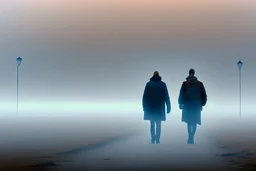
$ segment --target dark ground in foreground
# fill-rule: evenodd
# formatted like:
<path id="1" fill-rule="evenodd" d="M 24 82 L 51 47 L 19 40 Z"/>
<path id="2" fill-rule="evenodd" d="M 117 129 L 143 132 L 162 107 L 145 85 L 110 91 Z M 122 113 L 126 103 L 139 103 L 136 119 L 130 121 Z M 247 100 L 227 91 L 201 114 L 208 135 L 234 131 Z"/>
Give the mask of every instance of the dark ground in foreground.
<path id="1" fill-rule="evenodd" d="M 150 171 L 159 170 L 195 170 L 199 171 L 204 170 L 215 171 L 224 170 L 222 171 L 236 170 L 237 166 L 232 166 L 224 156 L 229 155 L 227 151 L 217 146 L 214 138 L 206 133 L 209 131 L 198 128 L 198 133 L 196 137 L 196 143 L 193 145 L 186 144 L 187 139 L 186 128 L 184 124 L 181 128 L 181 123 L 163 124 L 162 140 L 160 145 L 153 145 L 149 144 L 150 140 L 148 130 L 143 129 L 139 134 L 118 139 L 105 143 L 92 145 L 91 148 L 79 148 L 60 154 L 58 159 L 49 159 L 36 165 L 30 166 L 30 170 L 37 170 L 41 169 L 49 171 L 67 171 L 72 170 L 76 171 L 85 170 L 95 171 L 134 170 L 142 170 L 146 169 Z"/>
<path id="2" fill-rule="evenodd" d="M 217 124 L 210 120 L 200 127 L 198 127 L 198 131 L 196 137 L 196 143 L 193 145 L 186 144 L 187 139 L 186 126 L 184 123 L 177 122 L 177 120 L 171 119 L 164 123 L 162 129 L 162 137 L 160 145 L 153 145 L 149 144 L 150 140 L 148 128 L 150 124 L 146 123 L 139 128 L 139 131 L 134 134 L 127 134 L 122 136 L 123 129 L 116 132 L 114 127 L 105 133 L 118 133 L 118 137 L 106 138 L 105 140 L 77 146 L 72 146 L 56 153 L 56 155 L 43 155 L 40 157 L 31 158 L 23 161 L 9 163 L 9 165 L 19 165 L 23 167 L 16 167 L 15 171 L 53 171 L 86 170 L 99 171 L 104 170 L 141 170 L 145 169 L 150 170 L 210 170 L 229 170 L 236 170 L 240 169 L 250 171 L 256 171 L 255 152 L 256 137 L 254 134 L 255 127 L 253 121 L 234 122 Z M 74 143 L 77 139 L 75 138 L 67 140 Z M 56 142 L 49 139 L 49 143 L 53 144 Z M 78 130 L 83 127 L 77 127 Z"/>

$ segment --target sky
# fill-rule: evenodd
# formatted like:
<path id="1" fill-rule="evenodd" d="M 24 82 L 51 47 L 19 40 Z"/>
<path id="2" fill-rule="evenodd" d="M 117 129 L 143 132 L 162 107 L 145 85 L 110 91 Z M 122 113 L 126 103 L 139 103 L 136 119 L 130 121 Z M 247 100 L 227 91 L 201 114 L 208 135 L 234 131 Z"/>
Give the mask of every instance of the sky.
<path id="1" fill-rule="evenodd" d="M 23 57 L 23 61 L 19 69 L 19 77 L 20 103 L 26 104 L 27 108 L 37 108 L 36 105 L 49 104 L 61 107 L 64 102 L 68 104 L 74 103 L 81 106 L 92 103 L 91 110 L 95 109 L 97 105 L 104 109 L 110 103 L 114 108 L 131 107 L 140 110 L 142 94 L 146 83 L 152 75 L 155 70 L 159 71 L 167 85 L 173 106 L 177 109 L 177 100 L 180 87 L 188 73 L 189 68 L 195 68 L 198 79 L 204 83 L 208 94 L 209 105 L 220 110 L 227 108 L 236 110 L 238 104 L 238 71 L 236 63 L 239 59 L 244 62 L 242 73 L 242 87 L 243 103 L 247 111 L 254 109 L 252 104 L 255 82 L 254 77 L 256 61 L 255 42 L 256 44 L 255 2 L 251 0 L 192 0 L 188 2 L 184 0 L 163 0 L 159 1 L 147 0 L 136 1 L 132 0 L 71 0 L 0 0 L 0 57 L 1 61 L 0 66 L 1 92 L 0 100 L 2 107 L 15 104 L 16 100 L 16 64 L 15 59 L 19 56 Z M 117 102 L 121 104 L 117 107 Z"/>

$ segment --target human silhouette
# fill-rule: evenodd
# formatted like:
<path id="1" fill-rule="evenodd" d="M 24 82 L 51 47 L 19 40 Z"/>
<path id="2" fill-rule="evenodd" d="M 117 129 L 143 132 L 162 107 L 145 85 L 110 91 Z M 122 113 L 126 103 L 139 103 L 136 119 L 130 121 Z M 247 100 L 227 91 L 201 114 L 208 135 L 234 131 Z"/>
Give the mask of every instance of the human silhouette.
<path id="1" fill-rule="evenodd" d="M 171 110 L 171 105 L 167 87 L 165 83 L 163 82 L 161 77 L 159 75 L 158 71 L 155 71 L 153 75 L 147 83 L 144 90 L 143 99 L 144 120 L 150 120 L 151 143 L 152 144 L 160 144 L 161 128 L 161 121 L 165 121 L 166 119 L 166 111 L 165 104 L 167 107 L 167 114 L 169 114 Z"/>
<path id="2" fill-rule="evenodd" d="M 183 122 L 187 123 L 188 139 L 187 143 L 190 144 L 194 144 L 194 136 L 196 132 L 197 126 L 198 125 L 196 124 L 201 125 L 201 112 L 207 101 L 207 96 L 205 88 L 202 82 L 198 80 L 195 76 L 195 72 L 194 68 L 189 70 L 189 75 L 186 79 L 182 84 L 180 91 L 179 98 L 178 97 L 179 108 L 182 109 L 182 122 Z"/>

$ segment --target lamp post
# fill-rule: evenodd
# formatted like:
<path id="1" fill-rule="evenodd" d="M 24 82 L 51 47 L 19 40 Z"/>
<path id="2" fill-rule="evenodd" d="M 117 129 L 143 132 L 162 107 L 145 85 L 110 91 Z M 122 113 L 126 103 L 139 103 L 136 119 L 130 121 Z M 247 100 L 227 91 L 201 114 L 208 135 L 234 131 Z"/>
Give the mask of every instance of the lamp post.
<path id="1" fill-rule="evenodd" d="M 241 118 L 241 69 L 243 64 L 244 63 L 239 60 L 237 63 L 237 64 L 239 71 L 239 96 L 240 110 L 239 109 L 240 116 L 240 120 Z"/>
<path id="2" fill-rule="evenodd" d="M 22 61 L 22 59 L 23 58 L 19 57 L 16 59 L 17 63 L 17 109 L 16 107 L 17 112 L 16 110 L 18 116 L 18 112 L 19 107 L 18 109 L 19 105 L 18 107 L 19 98 L 18 100 L 19 94 L 19 67 Z"/>

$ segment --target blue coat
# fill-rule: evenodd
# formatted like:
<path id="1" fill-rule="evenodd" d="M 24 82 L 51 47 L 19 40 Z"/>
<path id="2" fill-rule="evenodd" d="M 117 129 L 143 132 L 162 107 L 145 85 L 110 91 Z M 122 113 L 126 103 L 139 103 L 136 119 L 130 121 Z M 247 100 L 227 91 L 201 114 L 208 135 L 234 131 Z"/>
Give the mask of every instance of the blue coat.
<path id="1" fill-rule="evenodd" d="M 185 79 L 187 80 L 183 82 L 181 87 L 178 102 L 181 107 L 182 105 L 182 121 L 188 123 L 201 125 L 201 115 L 202 107 L 205 106 L 205 105 L 207 101 L 207 96 L 203 83 L 197 80 L 198 79 L 194 76 L 190 76 Z"/>
<path id="2" fill-rule="evenodd" d="M 147 84 L 146 84 L 143 96 L 143 101 L 142 99 L 144 114 L 144 120 L 150 120 L 161 121 L 165 121 L 166 119 L 166 115 L 165 104 L 167 107 L 167 111 L 169 110 L 170 112 L 171 106 L 168 91 L 166 84 L 162 81 L 160 76 L 153 76 Z"/>

